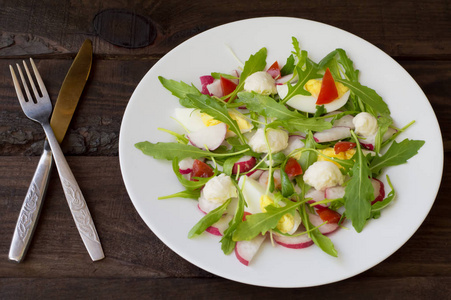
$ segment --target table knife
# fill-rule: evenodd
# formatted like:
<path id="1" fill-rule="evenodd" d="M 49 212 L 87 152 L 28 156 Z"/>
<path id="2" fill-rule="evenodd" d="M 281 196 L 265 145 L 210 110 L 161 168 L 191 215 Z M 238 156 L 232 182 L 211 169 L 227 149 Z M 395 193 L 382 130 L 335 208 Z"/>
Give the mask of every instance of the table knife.
<path id="1" fill-rule="evenodd" d="M 50 176 L 53 162 L 52 154 L 47 140 L 44 141 L 44 149 L 29 187 L 20 212 L 15 229 L 9 253 L 9 259 L 16 262 L 20 262 L 24 259 L 38 220 Z M 92 59 L 92 42 L 88 38 L 83 44 L 73 62 L 64 80 L 57 99 L 51 118 L 50 124 L 60 144 L 64 137 L 83 90 L 91 69 Z M 96 257 L 99 259 L 103 258 L 103 250 L 100 257 Z"/>

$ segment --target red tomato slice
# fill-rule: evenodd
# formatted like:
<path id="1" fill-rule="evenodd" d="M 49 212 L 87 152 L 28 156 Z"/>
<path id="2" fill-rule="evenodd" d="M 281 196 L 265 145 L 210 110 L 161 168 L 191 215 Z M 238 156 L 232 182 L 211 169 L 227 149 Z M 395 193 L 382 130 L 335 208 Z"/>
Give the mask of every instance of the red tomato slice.
<path id="1" fill-rule="evenodd" d="M 220 77 L 220 82 L 222 90 L 224 95 L 228 95 L 234 91 L 236 89 L 237 85 L 232 81 L 221 76 Z M 229 99 L 228 97 L 225 101 L 227 102 Z"/>
<path id="2" fill-rule="evenodd" d="M 329 69 L 326 69 L 326 71 L 323 77 L 320 92 L 318 96 L 318 98 L 316 102 L 317 105 L 327 104 L 338 98 L 338 92 L 336 87 L 335 82 Z"/>
<path id="3" fill-rule="evenodd" d="M 214 175 L 213 169 L 207 164 L 199 160 L 195 159 L 193 165 L 192 177 L 197 177 L 206 178 L 210 177 Z"/>
<path id="4" fill-rule="evenodd" d="M 335 154 L 339 154 L 340 152 L 344 152 L 354 148 L 356 147 L 356 143 L 348 142 L 337 142 L 334 147 L 334 150 Z"/>
<path id="5" fill-rule="evenodd" d="M 277 61 L 275 61 L 269 68 L 267 71 L 274 79 L 281 77 L 281 73 L 280 68 Z"/>
<path id="6" fill-rule="evenodd" d="M 293 158 L 289 158 L 286 164 L 285 169 L 286 174 L 291 177 L 297 176 L 303 173 L 302 167 L 300 165 L 297 160 Z"/>
<path id="7" fill-rule="evenodd" d="M 319 208 L 317 211 L 318 214 L 323 221 L 330 223 L 338 223 L 341 218 L 341 214 L 328 208 L 324 208 L 326 207 L 322 208 Z"/>

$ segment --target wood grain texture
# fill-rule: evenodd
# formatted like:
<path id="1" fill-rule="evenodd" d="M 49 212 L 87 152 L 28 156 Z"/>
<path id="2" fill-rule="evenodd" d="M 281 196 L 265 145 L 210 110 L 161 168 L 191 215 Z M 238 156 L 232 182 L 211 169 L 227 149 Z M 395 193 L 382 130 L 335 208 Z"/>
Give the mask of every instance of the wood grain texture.
<path id="1" fill-rule="evenodd" d="M 0 4 L 0 210 L 0 299 L 148 299 L 230 299 L 295 298 L 324 299 L 325 295 L 337 299 L 451 299 L 451 203 L 448 198 L 451 193 L 451 106 L 448 101 L 451 90 L 451 17 L 449 0 L 413 1 L 356 1 L 279 1 L 269 0 L 249 1 L 113 0 L 2 0 Z M 444 143 L 445 165 L 442 183 L 435 203 L 421 227 L 398 251 L 376 266 L 352 278 L 325 286 L 299 289 L 274 289 L 245 285 L 217 277 L 187 262 L 161 242 L 143 222 L 133 206 L 122 181 L 118 156 L 118 137 L 123 114 L 133 90 L 145 74 L 159 59 L 176 46 L 198 33 L 232 21 L 263 16 L 290 16 L 322 22 L 348 31 L 376 45 L 395 59 L 409 72 L 426 94 L 439 120 Z M 53 172 L 39 223 L 26 259 L 21 265 L 9 262 L 7 258 L 11 238 L 21 205 L 41 152 L 44 135 L 40 126 L 26 118 L 19 107 L 7 66 L 30 56 L 34 57 L 53 101 L 79 47 L 86 38 L 93 39 L 94 51 L 93 68 L 62 147 L 83 192 L 97 228 L 106 256 L 104 260 L 92 263 L 82 243 L 68 208 L 56 171 Z M 156 40 L 148 46 L 132 49 L 112 44 L 96 33 L 93 20 L 98 13 L 110 9 L 123 10 L 152 21 L 157 31 Z M 144 37 L 131 26 L 133 19 L 118 18 L 115 22 L 102 20 L 114 40 L 125 43 Z"/>
<path id="2" fill-rule="evenodd" d="M 129 1 L 125 0 L 105 1 L 74 1 L 66 0 L 62 1 L 44 0 L 38 2 L 23 0 L 3 0 L 5 9 L 0 10 L 0 26 L 4 32 L 1 37 L 0 56 L 10 57 L 15 56 L 62 54 L 75 53 L 85 38 L 93 38 L 95 53 L 108 57 L 120 56 L 125 58 L 131 55 L 158 58 L 193 35 L 222 24 L 248 18 L 271 16 L 284 16 L 302 18 L 318 21 L 346 30 L 371 42 L 392 56 L 399 57 L 408 57 L 449 58 L 451 45 L 451 29 L 450 8 L 448 0 L 414 1 L 342 1 L 333 3 L 329 1 L 299 1 L 294 5 L 292 1 L 278 1 L 268 0 L 230 3 L 226 1 L 194 1 L 187 5 L 186 1 L 177 0 L 161 1 Z M 113 8 L 127 10 L 150 19 L 156 24 L 158 34 L 154 44 L 135 50 L 117 47 L 96 36 L 92 20 L 98 12 Z"/>

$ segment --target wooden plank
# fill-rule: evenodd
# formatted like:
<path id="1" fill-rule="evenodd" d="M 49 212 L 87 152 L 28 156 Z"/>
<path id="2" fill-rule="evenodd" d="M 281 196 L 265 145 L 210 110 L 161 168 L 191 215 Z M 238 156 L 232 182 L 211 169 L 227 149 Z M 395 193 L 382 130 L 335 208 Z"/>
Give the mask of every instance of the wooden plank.
<path id="1" fill-rule="evenodd" d="M 247 285 L 218 278 L 212 279 L 178 279 L 114 278 L 79 278 L 65 279 L 61 278 L 53 279 L 0 279 L 0 293 L 3 299 L 53 298 L 102 299 L 213 299 L 276 299 L 282 296 L 297 299 L 301 297 L 307 299 L 323 299 L 332 295 L 334 299 L 385 299 L 389 300 L 406 299 L 407 294 L 409 299 L 448 299 L 451 294 L 451 278 L 446 276 L 424 277 L 384 278 L 358 276 L 352 279 L 328 285 L 308 288 L 288 289 L 265 288 Z"/>
<path id="2" fill-rule="evenodd" d="M 156 61 L 152 60 L 135 60 L 127 61 L 95 60 L 91 75 L 69 128 L 68 135 L 63 142 L 62 146 L 65 153 L 69 155 L 118 155 L 118 138 L 122 116 L 132 93 L 141 79 Z M 20 109 L 9 72 L 8 65 L 13 64 L 18 60 L 0 60 L 0 92 L 3 96 L 2 107 L 0 114 L 0 155 L 41 155 L 44 133 L 38 124 L 27 119 Z M 451 92 L 451 61 L 419 61 L 401 60 L 401 65 L 413 76 L 425 93 L 434 108 L 443 131 L 443 135 L 446 151 L 451 150 L 450 136 L 447 132 L 451 126 L 451 108 L 448 104 L 448 96 Z M 52 98 L 56 100 L 59 88 L 70 65 L 71 60 L 61 60 L 45 59 L 36 61 Z M 380 79 L 384 81 L 382 73 Z M 192 78 L 195 83 L 197 78 Z"/>
<path id="3" fill-rule="evenodd" d="M 269 16 L 282 16 L 304 18 L 319 21 L 346 30 L 371 42 L 392 56 L 405 57 L 450 58 L 451 40 L 451 21 L 449 17 L 449 4 L 447 0 L 415 1 L 352 1 L 331 3 L 300 1 L 295 5 L 290 1 L 280 1 L 276 4 L 271 0 L 260 1 L 249 10 L 249 4 L 244 2 L 231 5 L 226 2 L 197 1 L 187 6 L 185 1 L 178 0 L 131 4 L 125 0 L 118 0 L 105 2 L 95 1 L 61 1 L 43 0 L 37 5 L 34 1 L 20 0 L 4 0 L 0 12 L 0 27 L 2 31 L 0 39 L 0 55 L 5 57 L 37 55 L 48 57 L 52 55 L 73 55 L 85 38 L 93 38 L 95 53 L 107 57 L 115 57 L 120 56 L 126 59 L 135 56 L 158 58 L 192 36 L 219 25 L 247 18 Z M 132 36 L 141 36 L 144 29 L 133 22 L 133 13 L 150 19 L 156 24 L 157 37 L 153 45 L 133 50 L 113 45 L 96 35 L 93 20 L 99 12 L 113 8 L 131 12 L 131 18 L 113 21 L 106 18 L 103 27 L 110 30 L 119 40 L 130 31 Z"/>
<path id="4" fill-rule="evenodd" d="M 16 264 L 6 261 L 6 257 L 17 216 L 38 158 L 21 156 L 13 157 L 2 156 L 0 160 L 0 167 L 3 171 L 0 175 L 0 209 L 2 216 L 0 227 L 0 253 L 4 253 L 4 259 L 0 260 L 0 273 L 2 277 L 19 278 L 53 278 L 68 277 L 105 278 L 109 277 L 126 278 L 208 277 L 213 275 L 192 265 L 170 250 L 148 229 L 135 210 L 127 194 L 121 177 L 118 159 L 114 157 L 68 157 L 68 161 L 83 191 L 94 220 L 107 257 L 100 262 L 92 263 L 82 243 L 67 206 L 56 172 L 53 172 L 47 196 L 38 227 L 31 247 L 24 263 Z M 451 253 L 448 248 L 451 243 L 451 225 L 448 220 L 451 213 L 448 196 L 451 192 L 451 186 L 444 184 L 430 213 L 421 227 L 403 247 L 385 261 L 364 273 L 366 277 L 400 278 L 412 276 L 449 276 L 451 272 Z M 451 170 L 445 168 L 444 178 L 451 177 Z M 451 163 L 451 157 L 447 157 L 446 164 Z"/>

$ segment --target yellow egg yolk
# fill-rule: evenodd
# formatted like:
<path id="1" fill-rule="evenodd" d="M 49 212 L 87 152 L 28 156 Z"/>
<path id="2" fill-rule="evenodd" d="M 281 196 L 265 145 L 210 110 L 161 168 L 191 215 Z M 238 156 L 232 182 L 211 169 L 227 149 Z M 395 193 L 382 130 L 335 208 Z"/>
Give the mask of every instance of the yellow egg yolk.
<path id="1" fill-rule="evenodd" d="M 317 79 L 311 79 L 305 84 L 304 88 L 309 92 L 316 98 L 317 98 L 319 94 L 321 89 L 322 81 Z M 338 94 L 338 98 L 337 99 L 342 97 L 348 90 L 348 88 L 342 84 L 338 82 L 335 82 Z"/>
<path id="2" fill-rule="evenodd" d="M 286 233 L 292 230 L 294 226 L 294 216 L 288 213 L 284 215 L 283 215 L 281 219 L 278 222 L 277 227 L 282 233 Z M 267 195 L 262 195 L 260 199 L 260 207 L 262 211 L 263 212 L 267 212 L 266 211 L 265 207 L 274 203 L 274 201 Z"/>
<path id="3" fill-rule="evenodd" d="M 249 132 L 253 127 L 252 123 L 248 122 L 243 114 L 240 113 L 234 110 L 228 110 L 229 114 L 232 119 L 236 121 L 239 128 L 242 133 Z M 208 126 L 213 126 L 222 123 L 211 116 L 205 113 L 200 113 L 201 119 L 205 126 L 210 127 Z"/>
<path id="4" fill-rule="evenodd" d="M 336 154 L 334 148 L 324 148 L 326 149 L 319 150 L 319 152 L 330 157 L 332 157 L 344 160 L 348 160 L 352 158 L 356 151 L 355 148 Z M 340 169 L 341 168 L 343 167 L 338 163 L 331 160 L 320 155 L 318 157 L 318 161 L 330 161 L 337 165 Z"/>

